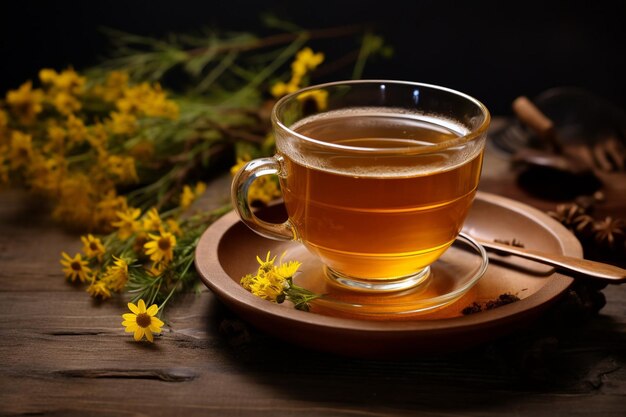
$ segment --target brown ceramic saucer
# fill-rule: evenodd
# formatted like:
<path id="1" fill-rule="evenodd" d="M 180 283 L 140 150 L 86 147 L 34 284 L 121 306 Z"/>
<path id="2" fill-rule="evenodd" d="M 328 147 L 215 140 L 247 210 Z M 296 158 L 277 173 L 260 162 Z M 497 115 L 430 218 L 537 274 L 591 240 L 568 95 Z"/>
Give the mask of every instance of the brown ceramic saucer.
<path id="1" fill-rule="evenodd" d="M 310 348 L 352 356 L 384 358 L 407 354 L 461 350 L 496 338 L 528 325 L 572 283 L 571 278 L 555 273 L 548 267 L 513 257 L 491 257 L 491 261 L 483 277 L 457 301 L 431 312 L 405 316 L 385 316 L 373 319 L 339 311 L 313 307 L 312 313 L 294 310 L 289 303 L 275 304 L 261 299 L 244 290 L 239 284 L 239 279 L 244 275 L 255 271 L 258 265 L 255 258 L 269 251 L 275 254 L 286 252 L 302 254 L 299 243 L 268 240 L 257 235 L 240 222 L 236 214 L 232 211 L 210 226 L 201 238 L 196 251 L 196 267 L 204 283 L 227 305 L 244 319 L 263 331 L 289 342 Z M 482 239 L 518 240 L 528 248 L 574 256 L 582 257 L 582 249 L 576 238 L 561 225 L 542 212 L 525 204 L 491 194 L 479 192 L 464 226 L 464 232 Z M 502 293 L 516 294 L 521 300 L 495 309 L 464 316 L 460 311 L 474 302 L 482 303 L 495 299 Z M 278 220 L 284 216 L 283 206 L 275 205 L 260 211 L 258 215 L 269 220 Z"/>

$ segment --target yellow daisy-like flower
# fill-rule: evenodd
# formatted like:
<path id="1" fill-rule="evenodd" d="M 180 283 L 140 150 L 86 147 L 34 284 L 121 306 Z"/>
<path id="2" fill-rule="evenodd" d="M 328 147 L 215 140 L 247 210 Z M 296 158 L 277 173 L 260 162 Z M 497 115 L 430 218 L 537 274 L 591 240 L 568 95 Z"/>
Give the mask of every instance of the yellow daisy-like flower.
<path id="1" fill-rule="evenodd" d="M 288 285 L 285 279 L 272 271 L 259 275 L 249 284 L 249 291 L 255 295 L 266 300 L 274 302 L 282 302 L 284 299 L 284 292 L 287 288 Z"/>
<path id="2" fill-rule="evenodd" d="M 261 259 L 257 254 L 256 259 L 259 264 L 260 264 L 259 269 L 259 273 L 265 273 L 273 270 L 274 268 L 274 264 L 276 257 L 276 256 L 270 259 L 271 255 L 270 251 L 268 251 L 265 260 Z"/>
<path id="3" fill-rule="evenodd" d="M 64 266 L 63 271 L 68 279 L 69 278 L 73 283 L 77 278 L 82 282 L 87 281 L 92 271 L 88 266 L 88 262 L 82 259 L 81 253 L 76 254 L 74 258 L 72 258 L 66 253 L 62 251 L 62 260 L 59 262 Z"/>
<path id="4" fill-rule="evenodd" d="M 96 298 L 107 299 L 111 297 L 111 292 L 107 285 L 106 281 L 100 280 L 92 282 L 86 291 L 93 297 Z"/>
<path id="5" fill-rule="evenodd" d="M 85 236 L 81 236 L 81 240 L 83 243 L 83 251 L 88 258 L 94 258 L 99 260 L 97 261 L 102 261 L 102 258 L 105 253 L 105 248 L 100 239 L 96 237 L 91 234 Z"/>
<path id="6" fill-rule="evenodd" d="M 150 259 L 157 264 L 161 264 L 163 262 L 170 262 L 173 258 L 173 251 L 176 244 L 176 238 L 171 232 L 162 232 L 161 235 L 148 234 L 148 235 L 151 240 L 144 245 L 146 251 L 146 255 L 150 256 Z"/>
<path id="7" fill-rule="evenodd" d="M 275 273 L 286 279 L 294 276 L 298 270 L 302 263 L 298 261 L 290 261 L 286 263 L 281 262 L 279 266 L 274 268 Z"/>
<path id="8" fill-rule="evenodd" d="M 134 340 L 139 341 L 145 336 L 148 341 L 152 342 L 154 341 L 153 334 L 161 333 L 161 327 L 165 324 L 155 316 L 158 312 L 159 308 L 156 304 L 154 304 L 147 308 L 143 300 L 139 300 L 138 304 L 128 303 L 128 308 L 133 313 L 127 313 L 122 315 L 124 320 L 121 324 L 125 327 L 125 331 L 129 333 L 134 333 Z"/>
<path id="9" fill-rule="evenodd" d="M 112 226 L 118 229 L 118 237 L 122 240 L 126 240 L 136 232 L 139 228 L 139 223 L 137 220 L 141 213 L 140 209 L 130 207 L 123 211 L 117 211 L 116 214 L 119 220 L 111 223 Z"/>
<path id="10" fill-rule="evenodd" d="M 145 215 L 142 220 L 142 229 L 145 231 L 159 231 L 162 226 L 162 221 L 156 208 L 151 208 Z"/>
<path id="11" fill-rule="evenodd" d="M 114 266 L 108 266 L 106 271 L 102 280 L 106 282 L 109 288 L 115 291 L 119 291 L 124 288 L 129 278 L 128 273 L 128 262 L 124 259 L 113 256 L 114 262 Z"/>

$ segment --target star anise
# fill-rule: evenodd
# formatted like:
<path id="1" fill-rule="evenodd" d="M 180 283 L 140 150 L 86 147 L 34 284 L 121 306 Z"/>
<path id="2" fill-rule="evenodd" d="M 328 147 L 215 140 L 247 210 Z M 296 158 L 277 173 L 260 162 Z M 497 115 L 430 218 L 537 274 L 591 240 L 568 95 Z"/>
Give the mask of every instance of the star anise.
<path id="1" fill-rule="evenodd" d="M 594 236 L 596 242 L 610 248 L 612 248 L 625 237 L 626 225 L 622 219 L 614 219 L 610 216 L 602 220 L 595 222 L 593 226 Z"/>
<path id="2" fill-rule="evenodd" d="M 573 226 L 573 230 L 576 236 L 580 238 L 588 238 L 593 234 L 594 230 L 594 221 L 593 217 L 587 214 L 582 214 L 574 218 L 572 226 Z"/>
<path id="3" fill-rule="evenodd" d="M 573 229 L 574 223 L 574 219 L 583 214 L 585 214 L 585 209 L 579 205 L 575 203 L 565 203 L 557 205 L 555 211 L 549 211 L 548 214 L 568 228 Z"/>

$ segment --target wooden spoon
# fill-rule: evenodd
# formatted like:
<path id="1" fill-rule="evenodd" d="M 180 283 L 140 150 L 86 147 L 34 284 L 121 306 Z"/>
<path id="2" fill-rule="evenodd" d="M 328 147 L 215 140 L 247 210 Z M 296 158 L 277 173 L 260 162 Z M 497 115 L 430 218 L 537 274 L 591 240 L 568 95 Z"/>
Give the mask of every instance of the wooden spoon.
<path id="1" fill-rule="evenodd" d="M 626 282 L 626 270 L 613 265 L 598 262 L 580 258 L 576 258 L 558 254 L 547 253 L 488 241 L 480 239 L 473 238 L 486 249 L 491 251 L 513 255 L 528 259 L 552 266 L 559 270 L 596 279 L 604 280 L 610 283 L 619 284 Z"/>

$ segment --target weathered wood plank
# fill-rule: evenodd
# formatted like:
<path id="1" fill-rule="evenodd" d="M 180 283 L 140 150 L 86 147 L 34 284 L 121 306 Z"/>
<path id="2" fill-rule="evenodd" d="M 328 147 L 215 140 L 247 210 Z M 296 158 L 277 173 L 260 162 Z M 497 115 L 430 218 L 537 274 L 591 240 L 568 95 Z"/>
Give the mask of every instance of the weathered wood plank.
<path id="1" fill-rule="evenodd" d="M 59 263 L 59 252 L 80 250 L 78 235 L 65 232 L 49 220 L 45 210 L 21 192 L 0 193 L 0 415 L 116 416 L 120 415 L 249 416 L 452 416 L 553 415 L 621 417 L 626 414 L 626 285 L 604 288 L 607 304 L 599 315 L 562 317 L 555 308 L 531 329 L 472 350 L 453 354 L 382 361 L 347 358 L 307 350 L 264 335 L 235 317 L 206 288 L 199 294 L 186 294 L 166 309 L 168 326 L 155 344 L 137 343 L 123 331 L 121 315 L 127 309 L 121 297 L 98 304 L 85 293 L 85 287 L 68 284 L 63 278 Z M 200 203 L 203 207 L 218 206 L 227 201 L 228 177 L 223 177 Z"/>

